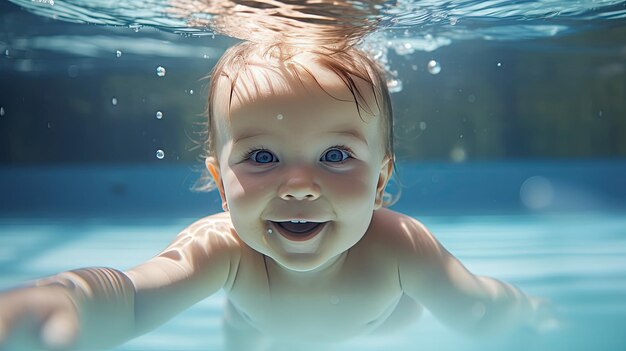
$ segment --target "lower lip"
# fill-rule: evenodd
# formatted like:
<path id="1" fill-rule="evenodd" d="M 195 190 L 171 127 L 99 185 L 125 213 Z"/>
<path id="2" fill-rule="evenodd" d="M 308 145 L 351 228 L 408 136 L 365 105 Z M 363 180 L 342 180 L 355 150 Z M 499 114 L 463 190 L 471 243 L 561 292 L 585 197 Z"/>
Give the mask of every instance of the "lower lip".
<path id="1" fill-rule="evenodd" d="M 311 239 L 321 232 L 321 230 L 325 227 L 328 222 L 324 222 L 319 225 L 312 231 L 306 235 L 295 235 L 283 228 L 277 224 L 272 222 L 272 227 L 282 235 L 282 236 L 291 241 L 296 241 L 300 242 L 309 240 Z"/>

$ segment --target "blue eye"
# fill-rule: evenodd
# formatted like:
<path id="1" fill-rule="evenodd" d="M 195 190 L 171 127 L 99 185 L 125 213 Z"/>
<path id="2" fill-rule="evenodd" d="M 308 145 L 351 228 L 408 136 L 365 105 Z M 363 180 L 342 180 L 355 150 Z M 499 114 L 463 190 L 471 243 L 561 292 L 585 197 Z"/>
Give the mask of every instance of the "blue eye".
<path id="1" fill-rule="evenodd" d="M 332 148 L 327 151 L 322 155 L 321 160 L 321 161 L 326 162 L 333 162 L 331 163 L 341 162 L 345 160 L 350 157 L 350 154 L 344 150 L 343 150 L 336 148 Z"/>
<path id="2" fill-rule="evenodd" d="M 249 153 L 248 158 L 249 159 L 253 160 L 254 162 L 264 164 L 273 162 L 277 162 L 278 160 L 274 154 L 267 150 L 256 150 Z"/>

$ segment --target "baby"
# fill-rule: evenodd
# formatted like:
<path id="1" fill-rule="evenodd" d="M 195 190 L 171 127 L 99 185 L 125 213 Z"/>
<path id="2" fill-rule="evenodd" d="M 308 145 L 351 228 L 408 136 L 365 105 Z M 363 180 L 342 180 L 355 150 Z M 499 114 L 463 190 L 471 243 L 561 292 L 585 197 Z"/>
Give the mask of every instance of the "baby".
<path id="1" fill-rule="evenodd" d="M 389 200 L 384 191 L 394 169 L 392 116 L 389 96 L 381 70 L 366 55 L 354 48 L 336 52 L 243 42 L 228 50 L 214 68 L 208 99 L 209 130 L 206 166 L 221 197 L 224 212 L 207 217 L 190 225 L 159 255 L 125 272 L 107 268 L 88 268 L 62 273 L 0 295 L 0 343 L 18 343 L 17 339 L 34 340 L 49 349 L 100 349 L 114 346 L 156 327 L 197 302 L 223 289 L 228 297 L 224 317 L 225 343 L 230 350 L 252 350 L 265 339 L 301 345 L 338 341 L 363 334 L 396 329 L 417 318 L 423 306 L 446 325 L 472 333 L 500 330 L 505 327 L 532 324 L 541 303 L 504 282 L 470 273 L 418 220 L 385 208 Z"/>

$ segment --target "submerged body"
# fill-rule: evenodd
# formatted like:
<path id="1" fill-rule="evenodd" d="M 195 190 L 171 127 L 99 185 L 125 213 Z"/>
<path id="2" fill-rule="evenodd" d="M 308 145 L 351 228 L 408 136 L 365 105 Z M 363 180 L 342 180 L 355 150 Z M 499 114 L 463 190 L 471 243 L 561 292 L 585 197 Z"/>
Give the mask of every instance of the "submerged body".
<path id="1" fill-rule="evenodd" d="M 260 345 L 260 340 L 265 339 L 277 343 L 295 343 L 299 345 L 331 343 L 374 332 L 399 330 L 414 322 L 425 304 L 433 314 L 449 325 L 471 332 L 503 330 L 512 325 L 531 324 L 533 316 L 533 301 L 516 289 L 496 280 L 471 274 L 417 221 L 402 214 L 385 209 L 380 209 L 374 212 L 367 230 L 359 242 L 318 269 L 306 272 L 298 272 L 286 269 L 271 258 L 252 249 L 239 237 L 227 213 L 210 216 L 191 225 L 160 255 L 140 266 L 126 272 L 136 290 L 136 323 L 145 327 L 171 315 L 170 306 L 190 305 L 220 288 L 224 289 L 228 298 L 224 317 L 226 342 L 231 351 Z M 156 281 L 155 271 L 164 281 Z M 158 304 L 167 299 L 168 305 Z"/>
<path id="2" fill-rule="evenodd" d="M 521 292 L 503 283 L 471 274 L 416 220 L 384 208 L 383 194 L 393 168 L 383 131 L 385 127 L 381 109 L 374 109 L 376 97 L 358 77 L 354 83 L 369 108 L 355 109 L 353 96 L 331 70 L 315 66 L 315 79 L 261 70 L 250 71 L 255 80 L 235 89 L 228 106 L 216 104 L 214 121 L 216 151 L 206 162 L 221 195 L 225 213 L 208 217 L 192 225 L 162 254 L 127 273 L 136 290 L 138 325 L 159 320 L 158 310 L 167 318 L 169 307 L 159 305 L 159 301 L 196 301 L 221 288 L 225 290 L 229 301 L 225 317 L 227 342 L 235 350 L 259 344 L 255 337 L 265 336 L 284 342 L 310 343 L 338 341 L 404 323 L 418 312 L 422 303 L 446 323 L 469 330 L 492 328 L 491 321 L 518 323 L 530 315 L 530 302 Z M 227 94 L 225 83 L 217 94 Z M 306 65 L 315 65 L 304 57 Z"/>
<path id="3" fill-rule="evenodd" d="M 382 254 L 382 251 L 394 252 L 393 242 L 383 240 L 384 234 L 376 227 L 382 217 L 391 215 L 390 211 L 382 210 L 373 219 L 372 227 L 357 244 L 334 259 L 328 266 L 309 276 L 286 271 L 272 260 L 245 246 L 241 246 L 241 256 L 236 274 L 243 279 L 235 278 L 230 288 L 226 290 L 232 310 L 237 313 L 232 320 L 228 320 L 235 328 L 246 322 L 253 328 L 265 335 L 270 335 L 280 340 L 293 340 L 313 342 L 344 340 L 351 337 L 371 332 L 383 324 L 397 306 L 403 294 L 398 273 L 398 262 L 393 255 Z"/>
<path id="4" fill-rule="evenodd" d="M 414 218 L 385 209 L 385 188 L 393 172 L 392 128 L 389 98 L 380 73 L 366 56 L 354 49 L 346 52 L 314 52 L 276 46 L 268 48 L 250 43 L 231 48 L 216 66 L 209 99 L 209 153 L 205 162 L 220 195 L 225 212 L 205 218 L 186 228 L 163 253 L 126 272 L 100 268 L 68 272 L 36 282 L 35 286 L 0 295 L 0 341 L 28 320 L 26 328 L 39 334 L 46 347 L 88 349 L 112 346 L 158 326 L 186 308 L 223 288 L 228 296 L 225 323 L 227 348 L 234 350 L 259 348 L 259 337 L 295 344 L 332 342 L 404 324 L 424 306 L 448 326 L 475 333 L 535 323 L 540 300 L 531 298 L 506 283 L 472 274 Z"/>
<path id="5" fill-rule="evenodd" d="M 315 272 L 299 272 L 287 271 L 273 260 L 248 247 L 238 236 L 227 213 L 207 217 L 191 226 L 166 250 L 152 261 L 127 273 L 136 286 L 141 286 L 143 271 L 168 270 L 167 266 L 181 268 L 180 262 L 195 262 L 194 266 L 188 266 L 178 271 L 181 280 L 202 279 L 202 272 L 193 267 L 205 267 L 212 258 L 198 253 L 205 251 L 207 242 L 220 243 L 228 247 L 230 265 L 227 273 L 209 275 L 224 277 L 223 288 L 229 298 L 225 317 L 227 337 L 231 338 L 230 342 L 241 342 L 238 338 L 253 337 L 259 334 L 280 341 L 293 341 L 313 343 L 339 341 L 383 329 L 400 328 L 402 323 L 408 323 L 418 315 L 421 308 L 414 300 L 406 296 L 402 288 L 401 265 L 400 254 L 415 250 L 429 251 L 435 248 L 436 241 L 415 221 L 402 215 L 385 209 L 375 212 L 370 225 L 362 240 Z M 204 287 L 216 286 L 213 282 L 206 281 Z M 140 288 L 136 294 L 140 300 L 143 292 Z M 168 273 L 167 279 L 180 279 Z M 423 268 L 427 269 L 428 264 L 425 260 Z M 415 229 L 412 234 L 407 228 Z"/>

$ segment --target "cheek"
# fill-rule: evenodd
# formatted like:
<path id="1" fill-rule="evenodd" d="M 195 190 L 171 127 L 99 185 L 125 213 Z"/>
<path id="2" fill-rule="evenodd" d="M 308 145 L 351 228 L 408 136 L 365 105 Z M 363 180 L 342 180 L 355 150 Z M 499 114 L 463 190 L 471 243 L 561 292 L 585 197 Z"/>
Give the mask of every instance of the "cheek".
<path id="1" fill-rule="evenodd" d="M 370 169 L 363 166 L 359 165 L 345 173 L 329 174 L 325 176 L 324 183 L 326 190 L 326 194 L 334 197 L 336 202 L 344 202 L 353 204 L 356 200 L 363 206 L 368 206 L 371 199 L 372 204 L 375 194 L 376 182 L 377 178 L 372 173 Z"/>
<path id="2" fill-rule="evenodd" d="M 240 202 L 245 199 L 244 206 L 255 199 L 261 197 L 266 192 L 268 184 L 267 181 L 266 176 L 254 173 L 239 171 L 236 169 L 231 169 L 225 182 L 225 190 L 227 199 L 231 202 Z"/>

